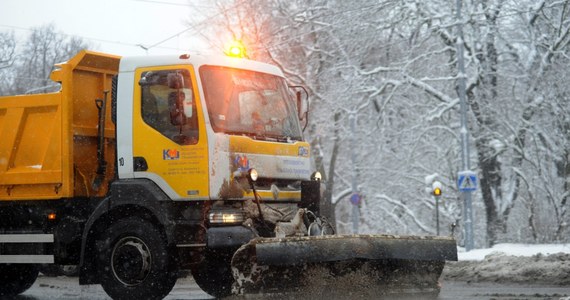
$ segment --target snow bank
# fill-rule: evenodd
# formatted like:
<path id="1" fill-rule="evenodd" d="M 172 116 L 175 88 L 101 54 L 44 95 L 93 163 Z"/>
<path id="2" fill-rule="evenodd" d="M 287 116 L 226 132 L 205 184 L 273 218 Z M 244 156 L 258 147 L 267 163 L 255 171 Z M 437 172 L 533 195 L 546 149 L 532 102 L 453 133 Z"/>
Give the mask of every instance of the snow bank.
<path id="1" fill-rule="evenodd" d="M 570 286 L 570 244 L 546 244 L 542 245 L 520 244 L 498 244 L 489 249 L 477 249 L 467 252 L 462 248 L 458 249 L 459 262 L 447 262 L 442 277 L 449 280 L 472 282 L 517 283 L 530 284 L 540 284 Z"/>
<path id="2" fill-rule="evenodd" d="M 495 245 L 491 248 L 485 249 L 477 249 L 467 252 L 466 252 L 464 248 L 458 247 L 458 257 L 460 261 L 482 261 L 488 254 L 502 253 L 508 256 L 515 256 L 530 257 L 539 254 L 547 256 L 551 254 L 562 253 L 570 254 L 570 244 L 508 244 L 499 244 Z"/>

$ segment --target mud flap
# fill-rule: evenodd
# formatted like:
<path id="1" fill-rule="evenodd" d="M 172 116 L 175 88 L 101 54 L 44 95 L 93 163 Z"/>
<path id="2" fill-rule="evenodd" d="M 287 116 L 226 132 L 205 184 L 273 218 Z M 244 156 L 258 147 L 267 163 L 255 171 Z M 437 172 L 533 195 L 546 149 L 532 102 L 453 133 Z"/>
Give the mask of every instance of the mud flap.
<path id="1" fill-rule="evenodd" d="M 428 292 L 435 293 L 439 291 L 438 281 L 446 260 L 458 260 L 455 239 L 444 237 L 432 237 L 377 235 L 335 235 L 316 237 L 290 237 L 279 239 L 262 238 L 253 240 L 239 249 L 232 258 L 232 269 L 235 281 L 233 292 L 239 294 L 261 293 L 300 292 L 304 295 L 322 296 L 329 294 L 333 297 L 339 291 L 349 291 L 360 297 L 376 296 L 389 293 L 405 293 Z"/>

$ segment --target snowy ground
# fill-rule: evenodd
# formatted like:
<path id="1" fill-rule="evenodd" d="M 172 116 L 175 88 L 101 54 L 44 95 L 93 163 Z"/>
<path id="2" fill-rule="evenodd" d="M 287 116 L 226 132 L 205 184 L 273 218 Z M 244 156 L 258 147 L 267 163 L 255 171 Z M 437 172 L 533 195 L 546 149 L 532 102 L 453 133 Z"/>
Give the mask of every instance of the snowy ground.
<path id="1" fill-rule="evenodd" d="M 471 300 L 492 299 L 496 300 L 529 299 L 534 300 L 541 299 L 570 300 L 570 244 L 562 245 L 531 245 L 501 244 L 489 249 L 479 249 L 467 252 L 459 248 L 459 262 L 447 262 L 441 279 L 442 287 L 438 300 L 464 299 Z M 85 286 L 78 286 L 78 277 L 50 277 L 40 276 L 32 288 L 22 295 L 14 298 L 20 300 L 36 300 L 55 299 L 62 300 L 81 299 L 108 300 L 109 298 L 99 285 Z M 197 287 L 191 276 L 179 279 L 173 290 L 165 299 L 169 300 L 190 299 L 213 299 Z M 334 299 L 352 299 L 355 297 L 344 297 L 340 295 Z M 266 299 L 262 296 L 254 299 Z"/>
<path id="2" fill-rule="evenodd" d="M 546 284 L 565 286 L 570 286 L 570 244 L 550 245 L 499 244 L 490 249 L 478 249 L 467 252 L 459 248 L 459 262 L 447 262 L 443 276 L 443 280 L 450 280 L 472 282 L 521 283 Z"/>
<path id="3" fill-rule="evenodd" d="M 496 244 L 493 248 L 483 249 L 477 249 L 467 252 L 466 252 L 464 248 L 459 248 L 458 251 L 459 261 L 472 261 L 476 260 L 479 261 L 484 260 L 485 256 L 495 253 L 502 253 L 508 256 L 519 256 L 528 257 L 540 254 L 547 256 L 551 254 L 564 253 L 570 254 L 570 244 L 500 244 Z"/>

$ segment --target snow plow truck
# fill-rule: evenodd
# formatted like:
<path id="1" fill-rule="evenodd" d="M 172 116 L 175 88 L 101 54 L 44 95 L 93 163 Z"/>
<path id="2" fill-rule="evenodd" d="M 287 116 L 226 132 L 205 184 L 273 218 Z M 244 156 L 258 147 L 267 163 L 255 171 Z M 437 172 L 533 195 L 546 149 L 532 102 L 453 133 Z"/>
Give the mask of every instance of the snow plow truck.
<path id="1" fill-rule="evenodd" d="M 60 85 L 60 90 L 52 93 L 0 97 L 0 296 L 17 295 L 27 290 L 37 278 L 39 265 L 79 265 L 79 284 L 100 284 L 112 299 L 162 299 L 172 290 L 181 270 L 189 270 L 200 288 L 216 297 L 239 294 L 327 289 L 352 276 L 369 287 L 438 291 L 438 280 L 446 260 L 457 260 L 456 241 L 451 237 L 371 235 L 337 235 L 333 225 L 320 215 L 321 199 L 320 174 L 311 172 L 310 146 L 303 138 L 302 122 L 306 121 L 307 99 L 287 85 L 283 73 L 275 66 L 242 58 L 198 55 L 122 57 L 84 50 L 68 61 L 57 65 L 49 77 Z"/>

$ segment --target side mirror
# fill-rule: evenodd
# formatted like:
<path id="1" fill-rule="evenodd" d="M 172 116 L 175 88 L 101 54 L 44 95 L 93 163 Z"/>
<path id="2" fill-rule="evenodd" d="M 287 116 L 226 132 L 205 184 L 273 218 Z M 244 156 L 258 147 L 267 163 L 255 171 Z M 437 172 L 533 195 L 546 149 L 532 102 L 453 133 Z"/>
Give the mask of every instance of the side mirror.
<path id="1" fill-rule="evenodd" d="M 295 89 L 297 111 L 299 120 L 300 120 L 304 131 L 308 124 L 308 109 L 309 103 L 308 99 L 309 95 L 307 90 L 302 86 L 288 86 L 292 89 Z"/>
<path id="2" fill-rule="evenodd" d="M 302 96 L 301 91 L 297 91 L 296 94 L 296 99 L 298 114 L 299 118 L 301 119 L 303 115 L 302 112 Z"/>
<path id="3" fill-rule="evenodd" d="M 193 100 L 194 102 L 193 91 L 190 89 L 183 89 L 184 96 L 183 105 L 183 111 L 186 117 L 188 118 L 192 118 L 194 109 L 194 105 Z"/>
<path id="4" fill-rule="evenodd" d="M 187 118 L 184 109 L 184 104 L 185 94 L 182 90 L 178 90 L 178 91 L 170 93 L 168 99 L 169 108 L 171 124 L 177 126 L 181 126 L 186 124 Z"/>
<path id="5" fill-rule="evenodd" d="M 172 72 L 174 73 L 169 73 L 167 76 L 168 87 L 171 89 L 180 89 L 184 87 L 184 79 L 181 73 L 177 72 Z"/>

